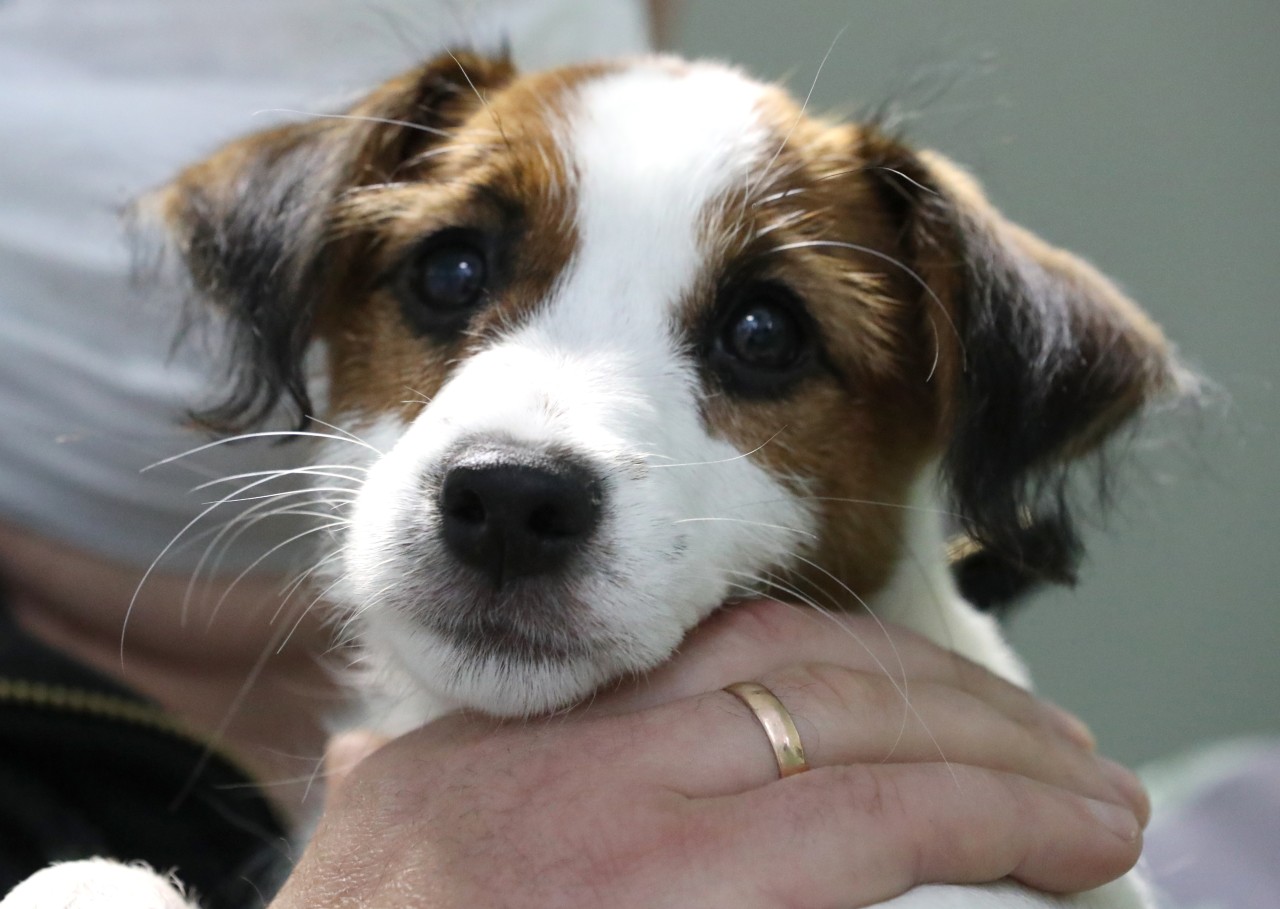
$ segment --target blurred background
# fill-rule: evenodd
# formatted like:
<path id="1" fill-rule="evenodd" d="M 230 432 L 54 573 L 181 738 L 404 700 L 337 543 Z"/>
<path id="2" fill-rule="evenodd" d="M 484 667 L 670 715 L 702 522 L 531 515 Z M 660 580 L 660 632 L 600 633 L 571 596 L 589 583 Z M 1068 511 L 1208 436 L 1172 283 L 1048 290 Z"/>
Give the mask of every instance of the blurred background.
<path id="1" fill-rule="evenodd" d="M 1157 427 L 1170 441 L 1142 456 L 1105 528 L 1093 530 L 1079 588 L 1040 594 L 1012 618 L 1009 628 L 1044 694 L 1085 716 L 1109 754 L 1129 762 L 1147 761 L 1213 738 L 1280 732 L 1280 434 L 1277 401 L 1280 265 L 1280 5 L 1273 0 L 1146 0 L 1019 3 L 996 0 L 790 0 L 677 0 L 664 44 L 681 53 L 734 60 L 762 78 L 783 80 L 802 97 L 815 81 L 811 110 L 852 114 L 895 97 L 910 114 L 906 136 L 968 165 L 1003 211 L 1048 239 L 1085 255 L 1112 276 L 1162 324 L 1189 364 L 1219 384 L 1230 400 L 1193 421 Z"/>

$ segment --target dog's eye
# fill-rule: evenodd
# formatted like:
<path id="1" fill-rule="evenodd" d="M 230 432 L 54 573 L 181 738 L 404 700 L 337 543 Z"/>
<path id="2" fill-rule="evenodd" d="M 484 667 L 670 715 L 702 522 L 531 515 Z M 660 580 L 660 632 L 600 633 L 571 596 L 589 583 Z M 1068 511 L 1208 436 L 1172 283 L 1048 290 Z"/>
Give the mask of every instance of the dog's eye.
<path id="1" fill-rule="evenodd" d="M 486 299 L 490 277 L 490 265 L 483 240 L 468 231 L 449 230 L 428 239 L 403 270 L 400 277 L 399 290 L 406 315 L 417 329 L 433 333 L 459 329 L 466 323 L 475 307 Z"/>
<path id="2" fill-rule="evenodd" d="M 745 365 L 768 370 L 786 369 L 794 364 L 802 349 L 803 331 L 794 314 L 778 301 L 766 298 L 745 301 L 734 313 L 725 327 L 723 345 L 725 350 Z"/>
<path id="3" fill-rule="evenodd" d="M 422 298 L 426 304 L 443 309 L 454 309 L 470 307 L 478 300 L 484 289 L 487 276 L 485 257 L 481 251 L 468 244 L 456 243 L 433 249 L 420 262 Z"/>
<path id="4" fill-rule="evenodd" d="M 798 298 L 787 288 L 768 282 L 751 283 L 730 295 L 730 302 L 716 328 L 709 355 L 711 364 L 731 391 L 754 396 L 767 396 L 782 391 L 805 370 L 812 360 L 813 348 L 811 322 Z"/>

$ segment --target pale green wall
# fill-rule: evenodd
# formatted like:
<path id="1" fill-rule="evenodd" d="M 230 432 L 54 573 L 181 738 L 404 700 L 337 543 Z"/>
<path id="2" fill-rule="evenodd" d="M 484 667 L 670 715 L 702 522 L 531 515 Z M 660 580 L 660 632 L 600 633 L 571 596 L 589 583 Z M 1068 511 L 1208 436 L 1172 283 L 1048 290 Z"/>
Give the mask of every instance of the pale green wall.
<path id="1" fill-rule="evenodd" d="M 972 166 L 1003 210 L 1054 241 L 1083 253 L 1120 281 L 1166 328 L 1190 362 L 1225 386 L 1234 402 L 1229 412 L 1210 414 L 1190 454 L 1159 459 L 1173 480 L 1143 479 L 1126 495 L 1109 531 L 1095 533 L 1079 591 L 1043 595 L 1016 617 L 1011 630 L 1045 693 L 1086 715 L 1110 753 L 1130 761 L 1146 760 L 1213 736 L 1280 731 L 1280 515 L 1276 346 L 1280 337 L 1280 5 L 1273 0 L 1070 0 L 859 0 L 855 2 L 785 2 L 781 0 L 688 0 L 673 42 L 683 53 L 732 59 L 764 77 L 784 77 L 803 94 L 836 33 L 844 27 L 813 94 L 816 110 L 850 109 L 880 100 L 925 72 L 953 86 L 922 111 L 908 134 Z"/>

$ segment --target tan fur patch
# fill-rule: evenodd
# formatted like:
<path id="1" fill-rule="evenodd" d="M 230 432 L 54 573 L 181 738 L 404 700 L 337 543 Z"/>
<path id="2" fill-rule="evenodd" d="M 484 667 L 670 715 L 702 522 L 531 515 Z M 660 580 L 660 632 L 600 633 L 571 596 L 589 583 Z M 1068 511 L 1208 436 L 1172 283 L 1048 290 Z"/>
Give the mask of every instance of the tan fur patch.
<path id="1" fill-rule="evenodd" d="M 709 429 L 756 459 L 806 499 L 819 518 L 818 542 L 788 582 L 798 594 L 829 608 L 855 608 L 884 584 L 903 547 L 903 513 L 912 481 L 940 447 L 936 372 L 942 356 L 954 357 L 948 319 L 902 257 L 890 219 L 877 200 L 857 151 L 855 128 L 829 126 L 802 116 L 792 100 L 779 93 L 770 96 L 761 112 L 778 145 L 770 170 L 723 207 L 724 215 L 705 229 L 720 241 L 721 272 L 747 268 L 754 276 L 783 283 L 800 296 L 819 328 L 826 367 L 777 401 L 752 401 L 711 394 L 704 409 Z M 695 303 L 690 321 L 700 319 Z"/>
<path id="2" fill-rule="evenodd" d="M 565 93 L 597 70 L 584 68 L 570 77 L 563 73 L 523 79 L 477 102 L 470 116 L 443 141 L 431 145 L 398 168 L 395 181 L 361 187 L 344 195 L 335 218 L 335 230 L 346 238 L 350 255 L 366 255 L 373 286 L 343 302 L 322 331 L 331 349 L 335 411 L 374 418 L 390 412 L 410 421 L 442 386 L 457 361 L 543 303 L 576 247 L 574 179 L 555 142 Z M 496 235 L 504 260 L 490 264 L 502 274 L 491 298 L 475 316 L 463 338 L 447 343 L 411 332 L 401 311 L 405 303 L 384 279 L 413 255 L 414 248 L 437 231 L 460 227 Z"/>

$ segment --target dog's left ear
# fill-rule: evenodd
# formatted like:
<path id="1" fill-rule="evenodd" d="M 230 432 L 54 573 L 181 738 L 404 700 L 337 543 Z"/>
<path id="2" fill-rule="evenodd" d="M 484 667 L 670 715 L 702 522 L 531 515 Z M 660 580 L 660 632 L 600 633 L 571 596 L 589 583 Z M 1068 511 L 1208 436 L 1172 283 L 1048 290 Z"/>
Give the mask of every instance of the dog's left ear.
<path id="1" fill-rule="evenodd" d="M 911 151 L 895 141 L 872 137 L 865 146 L 869 169 L 901 229 L 907 256 L 926 288 L 921 300 L 925 342 L 939 345 L 934 381 L 939 389 L 940 428 L 944 439 L 943 472 L 964 530 L 982 549 L 988 565 L 1004 566 L 996 583 L 1015 591 L 1038 581 L 1073 582 L 1080 553 L 1079 538 L 1069 505 L 1067 467 L 1094 451 L 1147 404 L 1176 389 L 1180 373 L 1160 329 L 1110 281 L 1082 259 L 1050 245 L 1000 215 L 970 176 L 936 153 Z"/>

